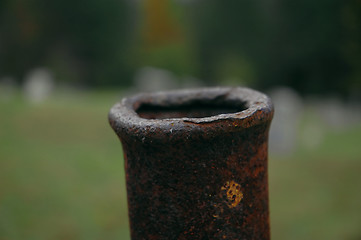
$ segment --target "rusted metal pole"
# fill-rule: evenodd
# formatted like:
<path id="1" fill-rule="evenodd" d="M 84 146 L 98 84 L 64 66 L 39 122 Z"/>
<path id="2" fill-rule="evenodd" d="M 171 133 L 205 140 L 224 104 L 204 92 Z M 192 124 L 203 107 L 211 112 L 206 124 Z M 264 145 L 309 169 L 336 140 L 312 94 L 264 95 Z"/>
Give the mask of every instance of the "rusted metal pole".
<path id="1" fill-rule="evenodd" d="M 204 89 L 186 90 L 144 94 L 124 99 L 113 107 L 109 114 L 109 120 L 112 127 L 121 140 L 124 152 L 131 236 L 133 240 L 148 239 L 265 239 L 270 239 L 269 226 L 267 160 L 268 131 L 273 114 L 273 107 L 269 98 L 262 93 L 246 88 L 206 88 Z"/>

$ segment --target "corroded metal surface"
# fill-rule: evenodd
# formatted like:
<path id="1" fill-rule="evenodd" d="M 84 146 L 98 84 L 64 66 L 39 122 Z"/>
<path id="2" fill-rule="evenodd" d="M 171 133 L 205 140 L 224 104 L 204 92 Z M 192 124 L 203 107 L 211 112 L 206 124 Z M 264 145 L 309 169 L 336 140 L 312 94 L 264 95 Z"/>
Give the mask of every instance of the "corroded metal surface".
<path id="1" fill-rule="evenodd" d="M 268 181 L 267 176 L 267 150 L 268 132 L 273 113 L 273 107 L 268 97 L 261 93 L 247 88 L 208 88 L 202 89 L 144 94 L 125 99 L 113 107 L 109 114 L 110 124 L 121 140 L 124 152 L 131 234 L 133 240 L 145 239 L 269 239 Z"/>

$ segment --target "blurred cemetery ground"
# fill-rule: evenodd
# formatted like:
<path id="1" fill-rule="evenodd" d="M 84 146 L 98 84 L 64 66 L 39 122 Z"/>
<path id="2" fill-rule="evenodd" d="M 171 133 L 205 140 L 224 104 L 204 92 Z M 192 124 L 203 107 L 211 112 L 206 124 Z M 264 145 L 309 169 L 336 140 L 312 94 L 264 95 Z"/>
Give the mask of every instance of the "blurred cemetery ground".
<path id="1" fill-rule="evenodd" d="M 138 92 L 220 85 L 248 86 L 265 92 L 272 97 L 276 110 L 270 134 L 269 162 L 271 229 L 272 239 L 342 239 L 361 240 L 361 147 L 361 4 L 358 0 L 296 1 L 275 0 L 269 1 L 172 0 L 129 0 L 83 1 L 5 0 L 0 3 L 0 240 L 37 239 L 129 239 L 125 185 L 121 144 L 107 123 L 107 113 L 111 106 L 122 97 Z"/>

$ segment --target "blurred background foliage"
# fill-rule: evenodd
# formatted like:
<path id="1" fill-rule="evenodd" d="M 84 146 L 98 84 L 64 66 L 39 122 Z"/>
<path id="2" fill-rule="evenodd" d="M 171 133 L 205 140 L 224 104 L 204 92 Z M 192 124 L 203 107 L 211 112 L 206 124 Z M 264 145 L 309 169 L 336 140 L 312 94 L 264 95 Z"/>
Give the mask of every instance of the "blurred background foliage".
<path id="1" fill-rule="evenodd" d="M 361 240 L 361 234 L 361 150 L 359 146 L 361 141 L 361 2 L 357 0 L 226 0 L 50 0 L 0 0 L 0 240 L 97 239 L 129 239 L 125 184 L 121 146 L 107 122 L 107 113 L 110 107 L 123 96 L 136 92 L 174 88 L 220 85 L 245 85 L 267 92 L 275 103 L 276 111 L 270 134 L 270 159 L 269 163 L 271 230 L 272 238 L 278 240 L 331 239 Z"/>
<path id="2" fill-rule="evenodd" d="M 239 79 L 235 82 L 246 84 L 259 89 L 265 89 L 275 85 L 287 85 L 302 93 L 316 93 L 339 92 L 345 95 L 361 89 L 361 3 L 357 0 L 347 0 L 295 1 L 275 0 L 269 1 L 231 0 L 226 2 L 218 0 L 142 0 L 132 1 L 121 0 L 89 1 L 75 0 L 52 1 L 36 0 L 3 0 L 0 4 L 0 44 L 0 75 L 14 76 L 18 82 L 23 81 L 25 74 L 32 69 L 40 66 L 49 68 L 55 73 L 57 81 L 93 87 L 131 86 L 133 77 L 138 69 L 144 66 L 153 66 L 169 70 L 179 76 L 190 75 L 202 80 L 207 85 L 221 84 L 226 79 Z"/>

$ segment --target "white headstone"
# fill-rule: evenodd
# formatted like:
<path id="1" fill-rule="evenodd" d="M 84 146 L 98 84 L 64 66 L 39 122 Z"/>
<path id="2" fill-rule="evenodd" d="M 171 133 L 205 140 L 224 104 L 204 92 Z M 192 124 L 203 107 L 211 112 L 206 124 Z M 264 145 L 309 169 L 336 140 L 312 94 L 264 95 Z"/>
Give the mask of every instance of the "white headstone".
<path id="1" fill-rule="evenodd" d="M 48 69 L 44 68 L 37 68 L 39 69 L 35 69 L 28 73 L 25 79 L 23 88 L 26 99 L 31 102 L 36 103 L 41 102 L 45 100 L 50 96 L 54 89 L 54 79 L 52 74 Z"/>
<path id="2" fill-rule="evenodd" d="M 334 96 L 332 97 L 328 97 L 319 99 L 315 103 L 316 111 L 319 115 L 326 126 L 330 127 L 335 130 L 341 130 L 346 128 L 355 123 L 360 116 L 360 105 L 355 102 L 347 104 L 347 103 L 342 101 L 340 97 Z"/>
<path id="3" fill-rule="evenodd" d="M 179 85 L 176 78 L 174 74 L 167 70 L 151 67 L 146 67 L 139 69 L 137 73 L 136 72 L 134 80 L 135 88 L 139 91 L 146 92 L 159 91 L 168 90 L 177 88 Z"/>
<path id="4" fill-rule="evenodd" d="M 303 111 L 303 105 L 302 98 L 293 89 L 286 87 L 279 87 L 270 91 L 269 95 L 271 98 L 275 108 L 274 118 L 273 118 L 270 131 L 270 153 L 280 154 L 278 155 L 290 154 L 296 149 L 298 141 L 298 132 L 300 121 Z"/>

